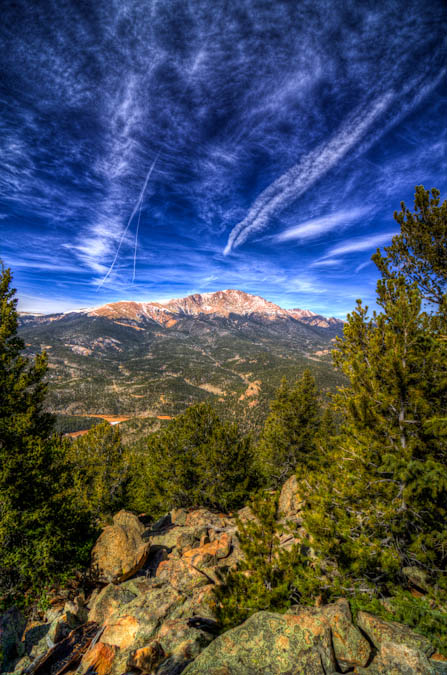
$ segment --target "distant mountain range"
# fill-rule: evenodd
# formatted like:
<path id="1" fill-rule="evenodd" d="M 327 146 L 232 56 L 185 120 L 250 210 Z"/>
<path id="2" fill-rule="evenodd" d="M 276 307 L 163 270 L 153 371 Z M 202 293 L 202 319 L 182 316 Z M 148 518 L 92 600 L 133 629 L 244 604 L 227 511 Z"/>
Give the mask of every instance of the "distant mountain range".
<path id="1" fill-rule="evenodd" d="M 224 410 L 238 417 L 264 415 L 267 403 L 283 374 L 294 380 L 306 366 L 314 372 L 322 387 L 332 388 L 339 380 L 331 365 L 330 351 L 335 337 L 342 333 L 343 322 L 335 318 L 327 318 L 304 309 L 285 309 L 260 297 L 237 290 L 224 290 L 212 293 L 196 294 L 162 303 L 123 301 L 66 313 L 45 315 L 22 314 L 20 331 L 31 354 L 44 349 L 48 352 L 50 365 L 50 406 L 55 411 L 67 414 L 101 414 L 174 415 L 195 402 L 209 398 Z"/>

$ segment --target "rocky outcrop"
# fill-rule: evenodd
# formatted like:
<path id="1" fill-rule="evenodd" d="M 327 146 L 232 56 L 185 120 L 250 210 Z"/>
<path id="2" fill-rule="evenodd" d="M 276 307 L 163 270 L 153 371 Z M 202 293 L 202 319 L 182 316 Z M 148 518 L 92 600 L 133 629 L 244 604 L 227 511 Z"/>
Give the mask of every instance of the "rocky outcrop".
<path id="1" fill-rule="evenodd" d="M 220 675 L 329 674 L 354 672 L 358 675 L 410 675 L 442 673 L 445 663 L 431 658 L 434 650 L 428 640 L 400 624 L 384 621 L 366 612 L 360 612 L 355 623 L 345 598 L 321 607 L 292 606 L 285 615 L 266 611 L 255 613 L 243 624 L 220 635 L 213 613 L 213 586 L 221 581 L 223 573 L 241 561 L 235 518 L 201 509 L 189 512 L 183 509 L 176 509 L 147 529 L 135 515 L 122 511 L 116 515 L 112 525 L 105 528 L 93 550 L 92 562 L 103 581 L 87 599 L 82 593 L 62 599 L 47 611 L 44 622 L 24 625 L 23 615 L 13 609 L 0 618 L 0 638 L 2 646 L 3 671 L 39 675 L 74 672 L 78 675 Z M 293 523 L 299 536 L 301 504 L 293 477 L 284 485 L 280 499 L 283 523 Z M 243 521 L 253 518 L 253 513 L 247 507 L 238 514 Z"/>

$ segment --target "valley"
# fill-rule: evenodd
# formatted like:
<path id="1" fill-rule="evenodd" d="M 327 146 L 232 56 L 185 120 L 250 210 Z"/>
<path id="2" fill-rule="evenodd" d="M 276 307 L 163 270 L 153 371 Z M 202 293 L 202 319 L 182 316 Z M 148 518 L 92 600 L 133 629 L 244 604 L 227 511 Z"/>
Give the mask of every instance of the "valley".
<path id="1" fill-rule="evenodd" d="M 209 398 L 223 416 L 236 418 L 249 426 L 264 418 L 269 402 L 283 375 L 293 380 L 309 367 L 323 390 L 332 390 L 341 379 L 332 368 L 330 352 L 336 336 L 342 333 L 343 321 L 322 317 L 306 310 L 286 310 L 263 299 L 240 291 L 228 290 L 169 301 L 163 305 L 159 303 L 120 302 L 72 313 L 21 317 L 20 332 L 30 355 L 45 349 L 49 359 L 49 406 L 52 412 L 63 415 L 122 416 L 133 418 L 170 418 L 195 403 Z"/>

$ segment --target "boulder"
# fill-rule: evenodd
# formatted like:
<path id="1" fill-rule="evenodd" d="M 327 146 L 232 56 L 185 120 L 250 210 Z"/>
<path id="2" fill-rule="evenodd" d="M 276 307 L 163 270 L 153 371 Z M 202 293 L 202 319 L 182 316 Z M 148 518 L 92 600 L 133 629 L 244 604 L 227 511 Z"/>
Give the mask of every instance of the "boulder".
<path id="1" fill-rule="evenodd" d="M 369 643 L 361 633 L 360 630 L 353 625 L 351 612 L 347 599 L 340 599 L 334 603 L 323 606 L 319 608 L 304 608 L 301 606 L 295 606 L 291 608 L 290 612 L 298 615 L 302 611 L 313 614 L 315 616 L 323 615 L 328 621 L 331 629 L 332 641 L 336 660 L 340 670 L 346 672 L 357 666 L 365 667 L 371 655 L 371 648 Z"/>
<path id="2" fill-rule="evenodd" d="M 435 675 L 436 671 L 423 651 L 412 648 L 404 644 L 399 644 L 384 641 L 381 644 L 379 651 L 368 668 L 360 668 L 355 671 L 360 675 Z"/>
<path id="3" fill-rule="evenodd" d="M 184 675 L 274 675 L 282 673 L 289 675 L 319 675 L 335 671 L 336 665 L 332 649 L 330 625 L 327 619 L 322 615 L 318 616 L 304 610 L 298 615 L 281 615 L 269 612 L 259 612 L 253 615 L 242 625 L 228 631 L 214 640 L 184 671 Z"/>
<path id="4" fill-rule="evenodd" d="M 156 571 L 156 578 L 164 581 L 177 591 L 181 593 L 185 593 L 190 594 L 195 588 L 206 585 L 213 579 L 211 572 L 204 574 L 185 560 L 178 558 L 171 558 L 161 562 Z"/>
<path id="5" fill-rule="evenodd" d="M 427 656 L 431 656 L 435 650 L 428 639 L 412 630 L 408 627 L 399 623 L 386 621 L 361 610 L 357 617 L 357 625 L 364 632 L 379 651 L 383 643 L 391 643 L 395 645 L 402 645 L 411 649 L 421 652 Z"/>
<path id="6" fill-rule="evenodd" d="M 131 513 L 124 510 L 115 515 L 112 525 L 105 528 L 94 546 L 92 553 L 92 566 L 98 573 L 100 580 L 107 582 L 118 583 L 130 578 L 144 566 L 149 553 L 150 543 L 143 540 L 144 527 L 137 517 Z"/>
<path id="7" fill-rule="evenodd" d="M 93 621 L 101 625 L 118 609 L 122 607 L 135 598 L 137 594 L 130 589 L 112 584 L 110 584 L 105 587 L 96 595 L 94 600 L 91 604 L 90 610 L 88 616 L 88 621 Z"/>
<path id="8" fill-rule="evenodd" d="M 216 566 L 219 560 L 221 560 L 229 556 L 232 542 L 231 537 L 228 533 L 224 532 L 217 538 L 200 546 L 184 551 L 182 555 L 182 560 L 200 569 L 204 567 Z"/>

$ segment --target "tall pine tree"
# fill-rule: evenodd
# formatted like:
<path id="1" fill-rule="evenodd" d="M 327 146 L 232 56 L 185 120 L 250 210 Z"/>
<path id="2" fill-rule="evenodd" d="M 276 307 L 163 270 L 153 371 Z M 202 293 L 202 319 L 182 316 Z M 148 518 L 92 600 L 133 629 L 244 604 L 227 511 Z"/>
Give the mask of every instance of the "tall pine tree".
<path id="1" fill-rule="evenodd" d="M 45 376 L 47 363 L 45 355 L 38 355 L 33 359 L 23 356 L 24 342 L 17 336 L 18 322 L 15 293 L 11 286 L 11 271 L 2 266 L 0 278 L 0 606 L 17 599 L 25 591 L 36 589 L 85 558 L 89 544 L 89 522 L 75 505 L 75 496 L 72 492 L 69 467 L 65 461 L 67 446 L 57 437 L 51 437 L 52 417 L 43 410 L 46 390 Z"/>
<path id="2" fill-rule="evenodd" d="M 447 326 L 444 308 L 445 298 L 437 293 L 442 287 L 442 269 L 435 267 L 432 256 L 426 253 L 431 230 L 424 225 L 435 222 L 433 240 L 438 236 L 438 204 L 426 204 L 420 246 L 417 227 L 412 228 L 412 249 L 418 251 L 419 261 L 409 271 L 407 254 L 400 247 L 401 238 L 395 238 L 387 253 L 394 266 L 394 271 L 376 254 L 382 276 L 377 285 L 377 303 L 379 310 L 370 316 L 360 300 L 348 320 L 334 355 L 336 366 L 349 378 L 349 385 L 340 389 L 335 402 L 344 419 L 341 435 L 325 472 L 311 477 L 312 489 L 308 490 L 306 523 L 320 556 L 337 570 L 332 582 L 342 590 L 385 591 L 404 582 L 402 568 L 410 566 L 423 568 L 439 585 L 446 585 L 447 545 L 447 442 L 446 427 L 447 405 Z M 437 310 L 424 311 L 424 301 L 436 302 Z"/>
<path id="3" fill-rule="evenodd" d="M 321 417 L 321 410 L 317 387 L 314 378 L 307 369 L 300 379 L 291 388 L 284 377 L 271 405 L 271 410 L 264 427 L 258 446 L 259 461 L 262 474 L 268 486 L 276 488 L 281 486 L 288 477 L 294 473 L 297 467 L 308 468 L 316 461 L 316 438 L 320 427 Z"/>

